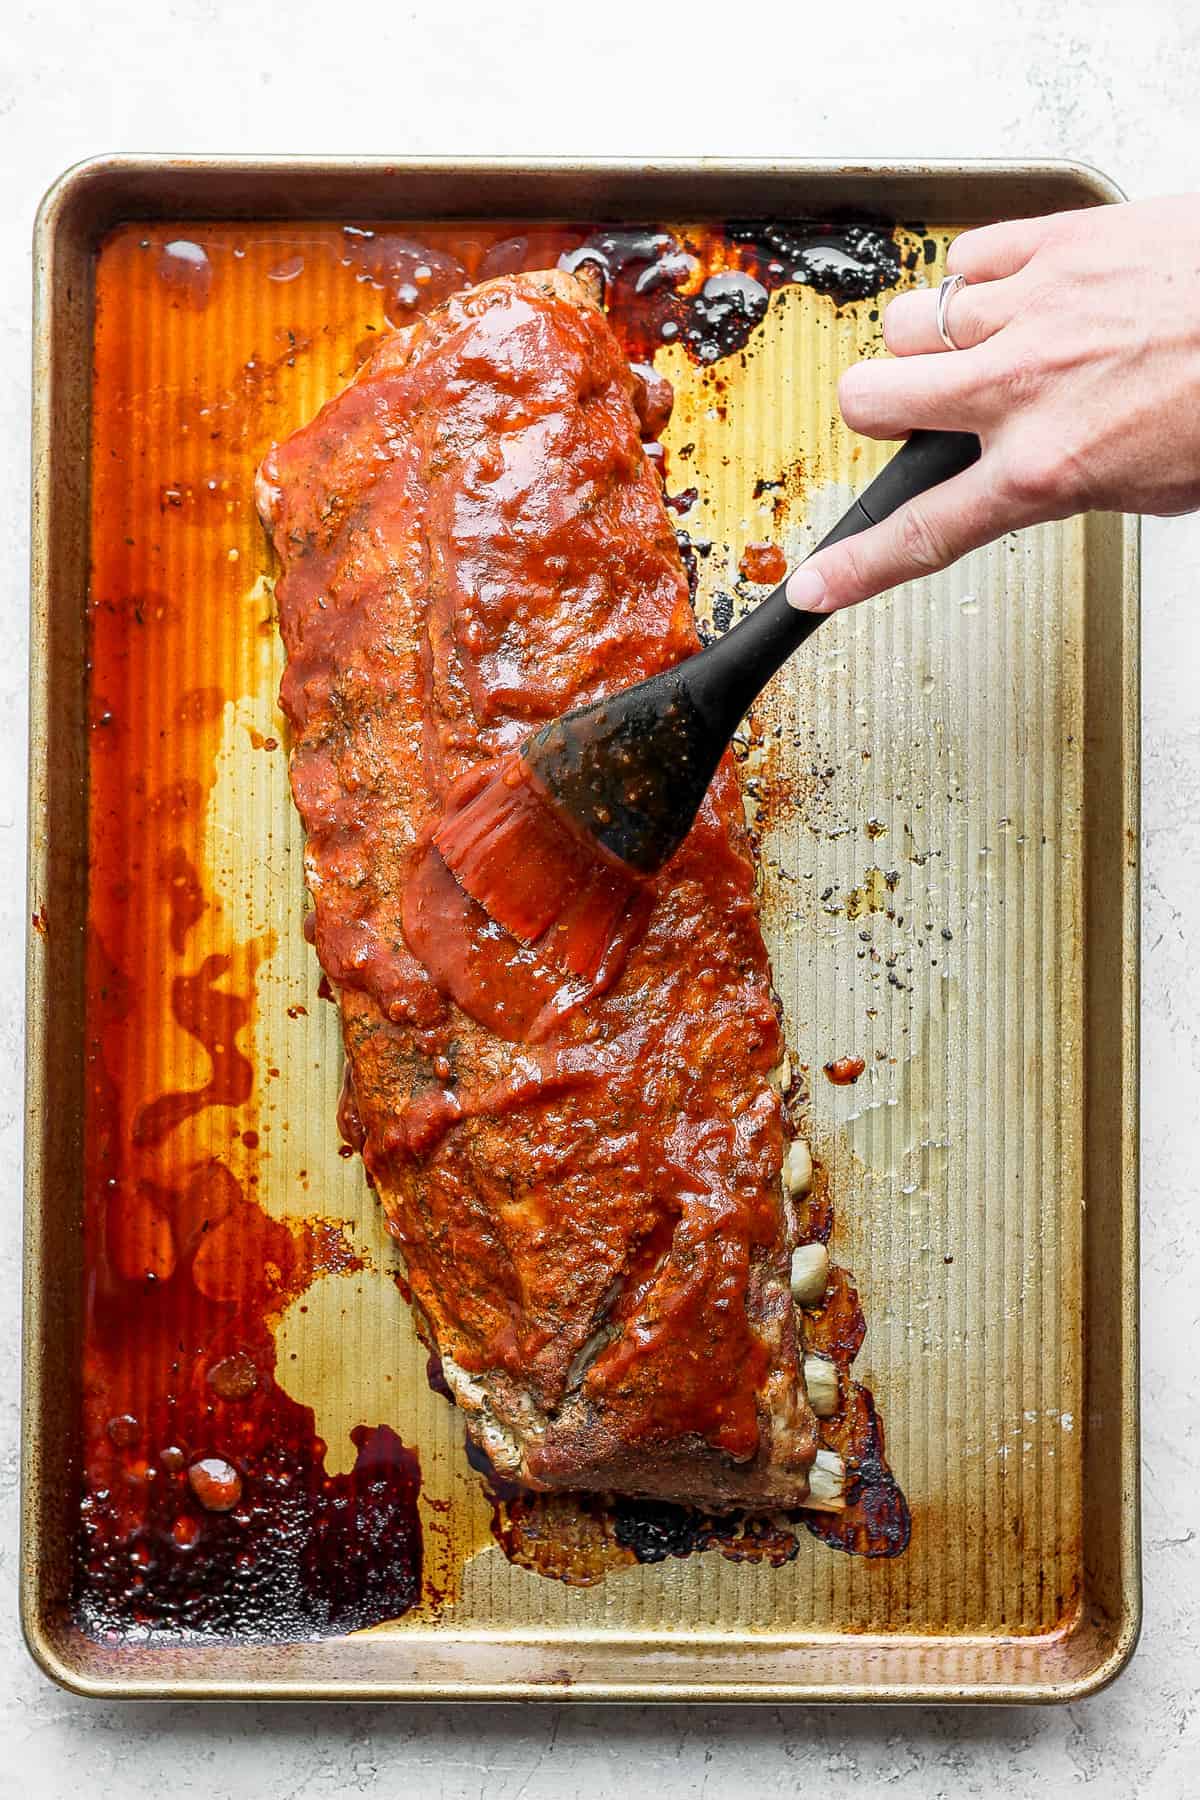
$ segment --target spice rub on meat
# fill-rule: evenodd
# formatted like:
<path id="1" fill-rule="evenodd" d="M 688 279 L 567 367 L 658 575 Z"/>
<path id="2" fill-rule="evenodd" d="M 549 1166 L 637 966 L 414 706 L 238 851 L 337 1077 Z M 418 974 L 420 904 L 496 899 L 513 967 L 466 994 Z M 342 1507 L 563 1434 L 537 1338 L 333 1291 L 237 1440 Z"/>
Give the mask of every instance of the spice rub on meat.
<path id="1" fill-rule="evenodd" d="M 698 645 L 679 553 L 640 433 L 648 401 L 600 310 L 574 276 L 555 272 L 502 277 L 461 294 L 383 343 L 348 388 L 263 462 L 258 502 L 282 564 L 276 600 L 288 660 L 280 698 L 292 730 L 290 781 L 305 830 L 316 949 L 341 1005 L 353 1131 L 401 1249 L 419 1318 L 475 1440 L 503 1474 L 532 1488 L 606 1490 L 721 1509 L 804 1505 L 818 1442 L 788 1278 L 796 1221 L 782 1178 L 789 1129 L 772 1074 L 783 1058 L 734 763 L 724 761 L 694 828 L 659 881 L 644 931 L 610 990 L 576 1005 L 553 989 L 554 977 L 448 884 L 445 928 L 463 948 L 462 980 L 435 979 L 404 937 L 404 890 L 452 781 L 518 746 L 542 721 L 690 655 Z"/>

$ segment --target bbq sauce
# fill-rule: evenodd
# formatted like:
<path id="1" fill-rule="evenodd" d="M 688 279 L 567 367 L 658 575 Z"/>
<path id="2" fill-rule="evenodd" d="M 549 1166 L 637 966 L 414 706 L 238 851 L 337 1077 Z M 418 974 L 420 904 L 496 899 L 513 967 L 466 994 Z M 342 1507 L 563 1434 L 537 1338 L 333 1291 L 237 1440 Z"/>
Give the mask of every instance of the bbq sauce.
<path id="1" fill-rule="evenodd" d="M 490 754 L 576 703 L 654 672 L 697 647 L 673 533 L 638 439 L 664 403 L 629 367 L 600 316 L 564 302 L 553 284 L 530 283 L 453 307 L 412 346 L 392 342 L 317 419 L 276 448 L 265 471 L 271 529 L 285 566 L 275 593 L 288 660 L 280 701 L 293 726 L 291 784 L 306 829 L 321 958 L 339 984 L 368 1166 L 386 1199 L 415 1297 L 442 1350 L 469 1372 L 503 1369 L 558 1407 L 579 1334 L 609 1288 L 624 1285 L 609 1311 L 621 1334 L 588 1365 L 583 1389 L 624 1442 L 654 1445 L 691 1434 L 737 1459 L 754 1457 L 761 1430 L 757 1398 L 771 1358 L 756 1322 L 758 1265 L 780 1226 L 781 1104 L 768 1079 L 781 1054 L 732 764 L 727 761 L 610 989 L 603 956 L 582 998 L 557 968 L 486 924 L 431 849 L 428 835 L 461 787 L 487 772 Z M 400 1011 L 395 972 L 406 950 L 418 984 L 452 995 L 461 1011 Z M 580 1460 L 563 1446 L 572 1424 L 529 1450 L 531 1477 L 552 1485 Z M 506 1062 L 463 1026 L 462 1011 L 522 1047 Z M 436 543 L 438 581 L 395 580 L 390 570 L 420 570 L 426 534 Z M 643 1273 L 629 1263 L 663 1222 L 665 1251 Z M 606 495 L 600 529 L 581 527 L 597 491 Z M 401 834 L 393 818 L 398 784 L 409 797 Z M 331 966 L 330 951 L 353 940 L 360 947 Z M 612 530 L 621 531 L 622 563 L 612 566 Z M 419 1169 L 420 1207 L 409 1204 L 414 1164 Z M 370 545 L 357 531 L 369 505 Z M 556 445 L 552 476 L 540 445 Z"/>
<path id="2" fill-rule="evenodd" d="M 355 1267 L 355 1252 L 334 1222 L 272 1216 L 256 1198 L 270 1171 L 259 1112 L 269 1080 L 252 1045 L 256 982 L 273 946 L 232 936 L 206 860 L 204 818 L 228 705 L 255 686 L 256 647 L 276 626 L 246 595 L 272 565 L 251 501 L 253 471 L 267 448 L 302 421 L 304 359 L 321 334 L 338 332 L 346 344 L 344 380 L 382 338 L 463 285 L 512 270 L 589 260 L 602 266 L 611 318 L 630 360 L 643 365 L 646 435 L 662 430 L 664 394 L 651 378 L 654 353 L 673 341 L 706 366 L 748 346 L 776 288 L 800 281 L 843 305 L 891 286 L 900 266 L 892 233 L 874 225 L 600 229 L 466 223 L 447 228 L 296 227 L 263 240 L 230 227 L 119 227 L 98 259 L 88 671 L 91 895 L 88 957 L 84 1369 L 79 1537 L 73 1608 L 83 1627 L 106 1638 L 177 1632 L 288 1638 L 363 1626 L 402 1613 L 420 1597 L 422 1558 L 417 1454 L 385 1428 L 358 1427 L 354 1470 L 330 1477 L 311 1409 L 290 1398 L 276 1368 L 272 1323 L 324 1271 Z M 864 1401 L 827 1425 L 858 1472 L 850 1510 L 820 1534 L 865 1554 L 894 1554 L 906 1532 L 872 1408 Z M 717 1544 L 729 1554 L 750 1553 L 686 1510 L 569 1496 L 577 1516 L 600 1520 L 609 1564 Z M 570 1507 L 544 1496 L 508 1496 L 498 1534 L 513 1557 L 569 1579 Z M 245 307 L 247 280 L 273 295 L 269 309 Z M 835 1354 L 845 1358 L 855 1331 L 838 1328 Z M 258 732 L 257 747 L 276 754 L 277 738 Z"/>
<path id="3" fill-rule="evenodd" d="M 862 1057 L 845 1056 L 830 1061 L 823 1065 L 823 1071 L 828 1081 L 834 1086 L 845 1086 L 854 1085 L 861 1077 L 865 1071 L 865 1061 Z"/>

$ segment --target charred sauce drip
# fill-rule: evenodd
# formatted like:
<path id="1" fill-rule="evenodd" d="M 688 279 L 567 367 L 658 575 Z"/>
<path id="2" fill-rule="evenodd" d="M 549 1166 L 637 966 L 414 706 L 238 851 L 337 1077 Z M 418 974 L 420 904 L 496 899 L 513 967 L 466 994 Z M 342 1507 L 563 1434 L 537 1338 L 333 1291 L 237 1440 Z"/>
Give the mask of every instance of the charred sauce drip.
<path id="1" fill-rule="evenodd" d="M 841 1454 L 846 1467 L 846 1507 L 839 1513 L 797 1509 L 765 1518 L 737 1511 L 715 1516 L 683 1504 L 610 1495 L 532 1493 L 499 1476 L 469 1437 L 464 1441 L 468 1459 L 481 1475 L 492 1507 L 492 1534 L 511 1562 L 575 1586 L 595 1585 L 614 1570 L 635 1563 L 654 1564 L 712 1549 L 731 1561 L 781 1565 L 796 1559 L 806 1530 L 829 1547 L 870 1559 L 896 1557 L 907 1548 L 912 1530 L 908 1505 L 887 1463 L 882 1428 L 870 1392 L 860 1384 L 843 1379 L 843 1399 L 838 1415 L 823 1426 L 822 1443 Z M 437 1363 L 430 1385 L 450 1399 Z M 849 1360 L 829 1350 L 844 1373 Z"/>
<path id="2" fill-rule="evenodd" d="M 805 286 L 828 296 L 839 306 L 878 295 L 899 281 L 902 256 L 890 226 L 847 219 L 844 223 L 747 221 L 730 223 L 723 232 L 675 231 L 650 226 L 600 229 L 560 259 L 560 266 L 574 271 L 586 260 L 598 264 L 606 277 L 608 314 L 633 364 L 648 362 L 663 344 L 679 343 L 693 360 L 707 366 L 743 349 L 766 314 L 772 293 L 787 285 Z"/>

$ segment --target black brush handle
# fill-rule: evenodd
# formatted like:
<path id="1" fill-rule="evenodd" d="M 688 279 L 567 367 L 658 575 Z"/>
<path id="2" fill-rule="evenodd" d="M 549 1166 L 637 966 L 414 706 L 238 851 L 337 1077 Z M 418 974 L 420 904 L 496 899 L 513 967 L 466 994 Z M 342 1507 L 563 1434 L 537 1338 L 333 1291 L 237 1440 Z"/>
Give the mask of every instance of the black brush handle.
<path id="1" fill-rule="evenodd" d="M 788 605 L 783 583 L 732 631 L 704 650 L 656 676 L 549 723 L 524 745 L 523 760 L 561 811 L 619 860 L 648 875 L 661 868 L 690 828 L 721 757 L 746 711 L 776 670 L 828 615 L 803 613 Z M 871 528 L 915 496 L 971 466 L 981 454 L 978 438 L 967 434 L 916 431 L 822 541 L 819 549 Z"/>
<path id="2" fill-rule="evenodd" d="M 689 691 L 713 731 L 727 741 L 761 689 L 792 652 L 830 615 L 799 612 L 787 602 L 786 579 L 736 627 L 684 666 Z M 978 459 L 982 449 L 975 434 L 916 430 L 810 554 L 872 528 L 918 495 L 971 467 Z"/>

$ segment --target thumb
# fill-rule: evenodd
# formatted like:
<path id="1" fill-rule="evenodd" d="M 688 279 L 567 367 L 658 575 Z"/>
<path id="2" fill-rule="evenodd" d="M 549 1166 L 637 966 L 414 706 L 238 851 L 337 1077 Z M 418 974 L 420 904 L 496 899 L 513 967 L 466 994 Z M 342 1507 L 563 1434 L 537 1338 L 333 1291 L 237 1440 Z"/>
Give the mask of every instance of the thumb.
<path id="1" fill-rule="evenodd" d="M 964 472 L 906 503 L 888 518 L 868 530 L 817 552 L 792 573 L 786 584 L 787 602 L 801 612 L 830 613 L 865 600 L 899 584 L 941 571 L 969 551 L 987 543 L 1018 522 L 1002 515 L 991 474 L 982 460 Z"/>

